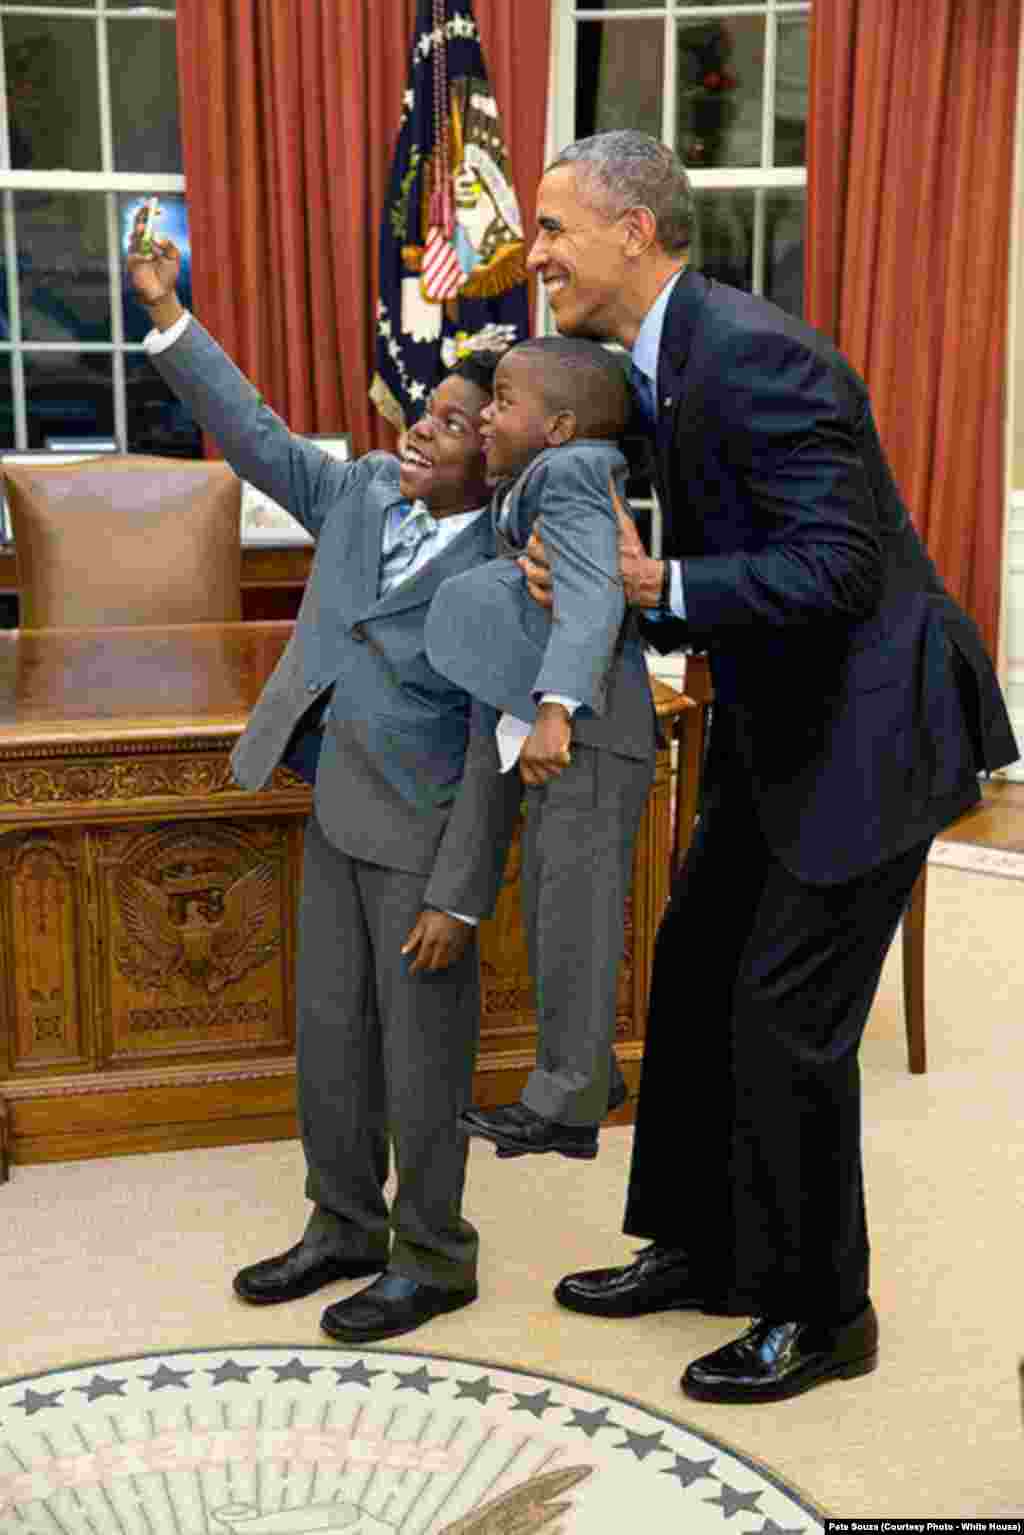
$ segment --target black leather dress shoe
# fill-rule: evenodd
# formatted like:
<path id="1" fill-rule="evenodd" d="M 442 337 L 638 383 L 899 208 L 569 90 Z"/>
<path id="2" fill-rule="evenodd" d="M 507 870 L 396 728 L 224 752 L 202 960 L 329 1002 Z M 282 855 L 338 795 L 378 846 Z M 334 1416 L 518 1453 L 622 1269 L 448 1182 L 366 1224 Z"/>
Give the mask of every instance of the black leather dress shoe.
<path id="1" fill-rule="evenodd" d="M 326 1308 L 321 1318 L 321 1329 L 333 1338 L 349 1343 L 364 1343 L 392 1337 L 413 1330 L 437 1315 L 456 1310 L 476 1300 L 478 1293 L 477 1285 L 456 1290 L 431 1286 L 398 1274 L 385 1272 L 372 1284 L 363 1290 Z"/>
<path id="2" fill-rule="evenodd" d="M 878 1321 L 870 1301 L 856 1318 L 845 1324 L 785 1322 L 756 1319 L 742 1337 L 691 1363 L 681 1379 L 682 1390 L 691 1397 L 707 1401 L 737 1403 L 784 1400 L 831 1379 L 856 1377 L 874 1371 L 878 1356 Z"/>
<path id="3" fill-rule="evenodd" d="M 465 1132 L 489 1140 L 499 1148 L 517 1154 L 555 1152 L 577 1159 L 594 1159 L 598 1151 L 598 1133 L 596 1127 L 562 1125 L 539 1115 L 525 1105 L 519 1102 L 491 1109 L 468 1108 L 459 1116 L 458 1125 Z"/>
<path id="4" fill-rule="evenodd" d="M 683 1250 L 652 1244 L 640 1251 L 633 1263 L 623 1267 L 599 1269 L 571 1274 L 562 1279 L 554 1291 L 555 1299 L 566 1308 L 587 1314 L 611 1317 L 631 1317 L 672 1309 L 701 1309 L 704 1301 L 695 1292 L 687 1255 Z"/>
<path id="5" fill-rule="evenodd" d="M 379 1272 L 386 1267 L 387 1259 L 357 1259 L 336 1255 L 318 1244 L 301 1241 L 286 1252 L 241 1269 L 234 1278 L 234 1291 L 245 1301 L 255 1304 L 270 1304 L 294 1300 L 310 1294 L 330 1283 L 343 1279 L 356 1278 Z"/>
<path id="6" fill-rule="evenodd" d="M 628 1087 L 623 1079 L 617 1083 L 613 1083 L 609 1090 L 607 1109 L 608 1114 L 613 1113 L 625 1103 L 628 1097 Z M 505 1159 L 527 1154 L 527 1148 L 511 1149 L 500 1146 L 497 1149 L 497 1158 Z"/>

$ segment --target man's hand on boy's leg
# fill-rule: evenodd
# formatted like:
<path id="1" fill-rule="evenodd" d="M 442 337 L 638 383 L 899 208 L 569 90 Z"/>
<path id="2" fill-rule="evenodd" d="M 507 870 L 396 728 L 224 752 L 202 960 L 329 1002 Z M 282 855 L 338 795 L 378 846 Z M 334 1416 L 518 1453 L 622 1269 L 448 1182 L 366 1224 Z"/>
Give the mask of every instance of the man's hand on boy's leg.
<path id="1" fill-rule="evenodd" d="M 542 518 L 538 518 L 531 533 L 523 556 L 518 559 L 517 563 L 525 576 L 530 596 L 542 606 L 549 608 L 553 606 L 553 581 L 545 550 L 540 533 Z"/>
<path id="2" fill-rule="evenodd" d="M 519 759 L 520 776 L 524 784 L 531 786 L 543 785 L 561 773 L 570 764 L 571 718 L 564 706 L 555 702 L 544 702 L 539 707 L 536 722 L 523 745 Z"/>
<path id="3" fill-rule="evenodd" d="M 474 926 L 439 910 L 428 908 L 421 912 L 401 949 L 401 953 L 414 955 L 408 973 L 415 974 L 423 970 L 434 971 L 445 970 L 461 958 L 474 934 Z"/>

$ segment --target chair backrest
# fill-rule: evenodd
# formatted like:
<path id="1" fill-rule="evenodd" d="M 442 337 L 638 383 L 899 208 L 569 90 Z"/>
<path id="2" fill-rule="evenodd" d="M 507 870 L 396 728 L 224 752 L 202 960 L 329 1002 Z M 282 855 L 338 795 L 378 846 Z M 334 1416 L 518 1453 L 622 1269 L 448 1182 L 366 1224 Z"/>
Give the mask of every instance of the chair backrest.
<path id="1" fill-rule="evenodd" d="M 110 455 L 65 465 L 9 464 L 2 466 L 16 555 L 22 628 L 192 623 L 241 620 L 240 482 L 225 463 L 140 455 Z"/>

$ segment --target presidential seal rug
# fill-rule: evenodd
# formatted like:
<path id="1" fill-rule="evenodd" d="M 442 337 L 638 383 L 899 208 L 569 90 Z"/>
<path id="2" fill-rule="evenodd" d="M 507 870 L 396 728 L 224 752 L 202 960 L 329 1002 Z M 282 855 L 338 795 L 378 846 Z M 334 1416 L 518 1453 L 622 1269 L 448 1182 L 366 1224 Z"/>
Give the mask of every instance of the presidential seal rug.
<path id="1" fill-rule="evenodd" d="M 929 864 L 954 868 L 974 873 L 1019 880 L 1024 879 L 1024 851 L 1006 848 L 988 846 L 960 841 L 935 841 L 929 853 L 928 860 Z"/>
<path id="2" fill-rule="evenodd" d="M 627 1399 L 563 1379 L 477 1361 L 425 1353 L 296 1346 L 180 1351 L 96 1362 L 0 1383 L 0 1531 L 20 1535 L 503 1535 L 821 1535 L 821 1515 L 777 1476 L 722 1442 Z"/>

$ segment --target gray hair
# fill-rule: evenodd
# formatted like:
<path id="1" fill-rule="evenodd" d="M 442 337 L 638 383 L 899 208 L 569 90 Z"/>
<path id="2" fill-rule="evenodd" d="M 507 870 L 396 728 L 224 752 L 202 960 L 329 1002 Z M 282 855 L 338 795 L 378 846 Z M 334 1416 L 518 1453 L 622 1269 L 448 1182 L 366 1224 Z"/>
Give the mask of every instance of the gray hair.
<path id="1" fill-rule="evenodd" d="M 658 243 L 667 254 L 675 255 L 689 249 L 694 218 L 693 198 L 690 183 L 681 161 L 671 149 L 647 134 L 634 130 L 612 130 L 581 139 L 568 146 L 546 167 L 547 171 L 571 164 L 596 206 L 611 218 L 617 217 L 631 207 L 646 206 L 655 217 Z"/>

